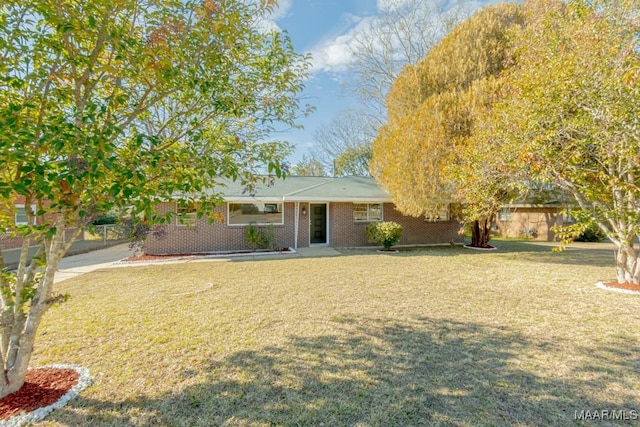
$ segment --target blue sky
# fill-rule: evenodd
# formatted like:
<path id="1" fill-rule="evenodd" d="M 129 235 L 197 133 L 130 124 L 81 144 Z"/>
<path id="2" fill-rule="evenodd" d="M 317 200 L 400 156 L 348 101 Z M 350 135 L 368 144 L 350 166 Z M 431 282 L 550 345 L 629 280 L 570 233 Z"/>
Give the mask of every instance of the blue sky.
<path id="1" fill-rule="evenodd" d="M 329 126 L 332 120 L 343 111 L 349 108 L 358 106 L 358 100 L 344 88 L 344 83 L 353 77 L 347 70 L 351 59 L 350 48 L 355 36 L 366 28 L 384 8 L 395 2 L 400 2 L 404 0 L 279 0 L 277 8 L 268 19 L 268 23 L 288 32 L 297 52 L 313 54 L 313 64 L 310 77 L 306 82 L 305 102 L 316 107 L 316 111 L 311 116 L 300 121 L 305 129 L 301 131 L 294 130 L 273 136 L 279 139 L 289 140 L 296 148 L 294 153 L 290 158 L 291 164 L 299 161 L 313 143 L 313 134 L 320 127 Z M 493 1 L 485 0 L 471 0 L 468 6 L 474 9 Z M 445 4 L 456 0 L 435 0 Z"/>

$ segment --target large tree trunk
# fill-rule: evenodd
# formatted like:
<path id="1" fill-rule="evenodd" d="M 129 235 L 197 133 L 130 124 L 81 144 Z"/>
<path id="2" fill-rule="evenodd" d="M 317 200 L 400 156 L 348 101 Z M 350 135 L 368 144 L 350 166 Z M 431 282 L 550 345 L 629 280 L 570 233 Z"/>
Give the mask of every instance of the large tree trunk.
<path id="1" fill-rule="evenodd" d="M 633 244 L 626 242 L 621 242 L 616 245 L 615 254 L 616 252 L 616 267 L 617 281 L 620 283 L 627 283 L 640 284 L 640 261 L 639 263 L 640 251 L 634 247 Z"/>
<path id="2" fill-rule="evenodd" d="M 487 219 L 482 220 L 477 220 L 472 222 L 471 227 L 472 234 L 472 238 L 471 247 L 478 247 L 482 248 L 487 247 L 490 239 L 491 227 L 491 222 Z"/>
<path id="3" fill-rule="evenodd" d="M 53 285 L 55 274 L 60 260 L 80 233 L 79 228 L 72 237 L 65 242 L 64 236 L 65 230 L 65 221 L 63 215 L 59 215 L 56 225 L 56 232 L 54 236 L 41 242 L 43 252 L 46 256 L 46 264 L 44 271 L 38 272 L 37 260 L 34 258 L 27 266 L 27 257 L 29 246 L 29 239 L 25 239 L 19 265 L 13 280 L 0 279 L 0 286 L 6 290 L 1 293 L 2 305 L 0 344 L 0 362 L 3 369 L 0 373 L 0 398 L 19 390 L 24 384 L 29 364 L 34 348 L 37 331 L 45 312 L 56 300 L 53 294 Z"/>

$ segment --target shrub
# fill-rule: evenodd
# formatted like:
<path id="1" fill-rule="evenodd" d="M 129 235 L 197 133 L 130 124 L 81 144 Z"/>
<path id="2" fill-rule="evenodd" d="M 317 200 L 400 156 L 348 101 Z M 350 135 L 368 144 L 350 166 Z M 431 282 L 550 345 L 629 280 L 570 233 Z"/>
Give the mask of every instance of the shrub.
<path id="1" fill-rule="evenodd" d="M 245 239 L 250 250 L 263 249 L 268 249 L 275 250 L 277 247 L 277 243 L 274 230 L 272 224 L 269 224 L 263 232 L 253 224 L 250 224 L 245 231 Z"/>
<path id="2" fill-rule="evenodd" d="M 92 225 L 110 225 L 117 224 L 119 219 L 115 216 L 111 215 L 106 215 L 108 216 L 102 216 L 98 218 L 92 222 Z"/>
<path id="3" fill-rule="evenodd" d="M 266 243 L 263 235 L 258 229 L 255 225 L 251 224 L 245 229 L 245 239 L 250 250 L 255 250 L 263 247 Z"/>
<path id="4" fill-rule="evenodd" d="M 601 242 L 605 239 L 605 235 L 596 224 L 590 224 L 580 235 L 575 238 L 575 241 L 582 242 Z"/>
<path id="5" fill-rule="evenodd" d="M 403 228 L 401 225 L 394 222 L 380 222 L 369 224 L 366 228 L 366 235 L 368 239 L 383 246 L 385 250 L 389 250 L 393 246 L 400 240 Z"/>

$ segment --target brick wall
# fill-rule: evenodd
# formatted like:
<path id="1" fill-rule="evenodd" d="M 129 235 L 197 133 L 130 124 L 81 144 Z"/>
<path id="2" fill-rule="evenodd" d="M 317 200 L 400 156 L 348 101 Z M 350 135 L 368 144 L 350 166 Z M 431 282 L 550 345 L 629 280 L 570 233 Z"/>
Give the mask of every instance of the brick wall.
<path id="1" fill-rule="evenodd" d="M 496 220 L 497 228 L 496 235 L 507 237 L 524 237 L 523 230 L 535 230 L 537 234 L 536 240 L 542 240 L 551 241 L 555 240 L 555 234 L 551 231 L 551 227 L 558 225 L 563 225 L 563 221 L 561 213 L 562 209 L 558 208 L 520 208 L 514 208 L 511 212 L 511 219 L 507 221 Z"/>
<path id="2" fill-rule="evenodd" d="M 11 233 L 0 233 L 0 250 L 13 249 L 22 247 L 23 241 L 23 237 L 11 237 Z M 14 198 L 14 205 L 25 205 L 25 200 L 24 196 L 18 196 Z M 77 228 L 69 228 L 65 230 L 65 239 L 70 239 L 76 229 Z M 36 224 L 42 224 L 42 218 L 36 218 Z M 53 216 L 50 215 L 46 217 L 49 221 L 53 221 Z M 77 240 L 83 240 L 84 236 L 81 234 Z M 35 244 L 35 242 L 32 238 L 30 242 L 31 245 Z"/>
<path id="3" fill-rule="evenodd" d="M 216 221 L 211 225 L 206 217 L 198 219 L 194 226 L 186 227 L 176 225 L 175 217 L 171 224 L 164 224 L 156 225 L 148 237 L 145 246 L 145 253 L 150 254 L 191 253 L 225 251 L 248 249 L 245 239 L 246 226 L 227 226 L 227 205 L 223 204 L 214 209 L 214 212 L 223 214 L 224 222 Z M 294 203 L 284 203 L 284 225 L 274 225 L 273 229 L 278 247 L 294 247 Z M 171 202 L 159 204 L 159 214 L 169 211 L 175 212 L 176 204 Z M 265 231 L 267 226 L 257 226 L 258 230 Z"/>
<path id="4" fill-rule="evenodd" d="M 176 226 L 174 220 L 172 224 L 157 225 L 148 237 L 145 247 L 145 253 L 152 254 L 187 253 L 226 251 L 247 249 L 245 238 L 245 226 L 227 226 L 227 204 L 215 208 L 215 212 L 224 214 L 225 221 L 209 224 L 206 218 L 199 219 L 193 227 Z M 405 228 L 399 244 L 407 244 L 448 243 L 461 240 L 458 233 L 460 226 L 456 221 L 428 222 L 422 218 L 406 217 L 396 210 L 392 203 L 384 203 L 384 220 L 399 222 Z M 353 220 L 354 203 L 330 203 L 328 212 L 329 222 L 329 245 L 336 247 L 352 247 L 373 245 L 366 240 L 365 232 L 366 222 L 357 222 Z M 279 247 L 293 247 L 295 238 L 294 222 L 295 203 L 284 203 L 284 225 L 274 225 L 273 227 Z M 309 222 L 310 218 L 309 203 L 300 202 L 298 238 L 298 247 L 309 247 Z M 158 206 L 160 214 L 177 209 L 175 203 L 164 203 Z M 265 230 L 266 226 L 258 226 L 260 230 Z M 301 214 L 304 208 L 306 215 Z"/>
<path id="5" fill-rule="evenodd" d="M 298 247 L 308 247 L 310 239 L 310 208 L 309 203 L 300 202 L 299 207 L 300 211 L 299 218 L 298 243 Z M 306 213 L 305 215 L 302 214 L 303 208 Z"/>
<path id="6" fill-rule="evenodd" d="M 457 234 L 461 225 L 456 221 L 449 221 L 433 222 L 425 221 L 423 217 L 415 217 L 405 216 L 395 209 L 393 203 L 384 203 L 383 214 L 384 221 L 394 221 L 403 226 L 402 236 L 398 244 L 403 245 L 445 243 L 461 241 L 461 237 Z M 368 242 L 365 233 L 365 229 L 369 222 L 353 221 L 354 203 L 330 203 L 330 245 L 336 247 L 352 247 L 376 245 Z"/>

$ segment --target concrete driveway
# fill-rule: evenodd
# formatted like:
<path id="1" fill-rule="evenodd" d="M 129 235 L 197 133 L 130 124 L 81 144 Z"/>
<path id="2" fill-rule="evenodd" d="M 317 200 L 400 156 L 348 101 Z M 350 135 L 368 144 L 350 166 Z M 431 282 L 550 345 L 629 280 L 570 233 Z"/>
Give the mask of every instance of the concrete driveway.
<path id="1" fill-rule="evenodd" d="M 133 255 L 133 252 L 127 243 L 118 245 L 81 254 L 64 257 L 60 262 L 55 277 L 54 284 L 98 269 L 122 266 L 114 263 L 122 259 Z"/>

